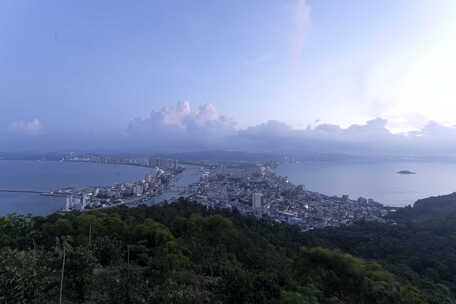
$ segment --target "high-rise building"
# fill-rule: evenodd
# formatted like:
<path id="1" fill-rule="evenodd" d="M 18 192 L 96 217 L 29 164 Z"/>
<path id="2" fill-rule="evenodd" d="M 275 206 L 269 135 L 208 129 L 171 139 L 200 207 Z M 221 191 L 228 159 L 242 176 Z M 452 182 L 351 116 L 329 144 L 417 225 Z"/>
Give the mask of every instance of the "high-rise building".
<path id="1" fill-rule="evenodd" d="M 135 184 L 133 188 L 133 191 L 136 196 L 141 196 L 143 194 L 144 190 L 143 185 L 139 184 Z"/>
<path id="2" fill-rule="evenodd" d="M 70 196 L 66 196 L 66 201 L 64 211 L 70 211 L 71 206 L 72 208 L 72 204 L 71 197 Z"/>
<path id="3" fill-rule="evenodd" d="M 252 208 L 256 210 L 261 210 L 262 208 L 262 200 L 263 194 L 261 193 L 253 193 L 252 196 Z"/>
<path id="4" fill-rule="evenodd" d="M 87 204 L 87 195 L 84 193 L 83 192 L 81 199 L 81 210 L 84 210 L 86 208 Z"/>
<path id="5" fill-rule="evenodd" d="M 145 181 L 149 183 L 152 183 L 153 181 L 153 175 L 151 174 L 146 174 L 145 177 Z"/>
<path id="6" fill-rule="evenodd" d="M 80 199 L 72 197 L 74 196 L 72 195 L 68 195 L 70 196 L 66 196 L 66 201 L 64 210 L 67 211 L 69 211 L 76 206 L 82 202 Z"/>

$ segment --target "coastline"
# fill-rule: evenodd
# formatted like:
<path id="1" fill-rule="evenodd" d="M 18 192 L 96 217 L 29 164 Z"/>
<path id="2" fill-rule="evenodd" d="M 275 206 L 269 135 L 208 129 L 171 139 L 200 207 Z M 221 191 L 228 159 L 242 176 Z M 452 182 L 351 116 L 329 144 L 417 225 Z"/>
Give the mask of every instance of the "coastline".
<path id="1" fill-rule="evenodd" d="M 431 161 L 427 162 L 403 161 L 349 162 L 326 162 L 302 162 L 298 164 L 281 163 L 276 170 L 280 175 L 287 176 L 291 182 L 304 185 L 309 189 L 331 195 L 339 195 L 348 194 L 353 197 L 372 197 L 386 206 L 403 207 L 413 204 L 416 200 L 426 197 L 451 193 L 455 191 L 452 181 L 456 171 L 456 162 L 441 162 Z M 396 173 L 399 168 L 411 168 L 420 174 L 401 175 Z"/>
<path id="2" fill-rule="evenodd" d="M 56 212 L 65 205 L 65 197 L 56 193 L 50 194 L 53 189 L 61 188 L 72 184 L 75 187 L 83 187 L 89 185 L 109 185 L 115 183 L 134 180 L 149 172 L 150 168 L 143 166 L 134 165 L 114 166 L 119 164 L 115 163 L 81 162 L 77 164 L 72 162 L 55 160 L 12 160 L 2 159 L 0 162 L 0 188 L 5 190 L 22 191 L 20 192 L 0 192 L 0 215 L 4 215 L 14 213 L 40 215 L 44 216 Z"/>

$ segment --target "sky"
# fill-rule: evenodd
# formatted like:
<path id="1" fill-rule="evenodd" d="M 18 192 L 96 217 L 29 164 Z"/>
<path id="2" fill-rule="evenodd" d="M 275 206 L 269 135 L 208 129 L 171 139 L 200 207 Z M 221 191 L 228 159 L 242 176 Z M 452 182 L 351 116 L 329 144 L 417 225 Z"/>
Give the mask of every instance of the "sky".
<path id="1" fill-rule="evenodd" d="M 389 153 L 412 153 L 426 149 L 433 153 L 452 150 L 447 136 L 454 136 L 456 87 L 453 82 L 456 65 L 456 2 L 452 0 L 315 1 L 311 0 L 193 1 L 162 0 L 150 1 L 50 1 L 2 0 L 0 4 L 0 151 L 92 149 L 187 150 L 218 148 L 268 150 L 271 142 L 279 141 L 284 150 L 370 150 L 387 149 Z"/>

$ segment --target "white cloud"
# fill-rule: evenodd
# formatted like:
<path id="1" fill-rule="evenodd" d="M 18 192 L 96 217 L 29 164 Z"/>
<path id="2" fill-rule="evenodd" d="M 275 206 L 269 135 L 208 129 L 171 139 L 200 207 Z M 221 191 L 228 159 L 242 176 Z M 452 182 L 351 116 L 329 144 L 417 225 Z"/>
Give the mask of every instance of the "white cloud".
<path id="1" fill-rule="evenodd" d="M 219 115 L 214 105 L 210 104 L 206 104 L 199 107 L 198 111 L 192 111 L 190 105 L 187 101 L 181 101 L 175 106 L 162 108 L 160 111 L 152 111 L 148 118 L 142 119 L 136 119 L 130 122 L 127 131 L 127 136 L 138 144 L 142 143 L 148 146 L 160 149 L 185 148 L 191 148 L 195 149 L 208 147 L 216 144 L 218 140 L 236 132 L 235 127 L 235 122 L 223 115 Z"/>
<path id="2" fill-rule="evenodd" d="M 43 133 L 43 125 L 41 121 L 35 118 L 35 119 L 28 121 L 24 120 L 20 120 L 14 121 L 10 123 L 8 128 L 10 132 L 21 135 L 25 135 L 34 136 L 39 135 Z"/>
<path id="3" fill-rule="evenodd" d="M 243 129 L 236 129 L 234 121 L 218 113 L 214 105 L 208 104 L 199 107 L 198 111 L 192 111 L 189 103 L 184 101 L 172 107 L 167 107 L 157 111 L 153 111 L 148 118 L 132 120 L 126 132 L 131 148 L 161 151 L 182 151 L 212 149 L 231 149 L 261 152 L 290 152 L 294 153 L 309 152 L 338 153 L 365 155 L 400 155 L 409 156 L 432 155 L 452 155 L 456 149 L 456 127 L 448 126 L 433 122 L 428 123 L 417 131 L 393 133 L 387 128 L 389 121 L 381 118 L 372 119 L 363 124 L 353 124 L 345 128 L 338 125 L 317 123 L 304 129 L 297 129 L 279 121 L 270 121 L 254 126 Z"/>
<path id="4" fill-rule="evenodd" d="M 181 101 L 175 106 L 162 108 L 160 111 L 153 111 L 147 119 L 136 119 L 131 122 L 128 129 L 128 133 L 145 133 L 160 136 L 160 132 L 182 134 L 202 133 L 207 134 L 225 134 L 234 131 L 235 122 L 225 116 L 219 115 L 214 105 L 208 104 L 200 106 L 198 111 L 194 112 L 191 110 L 190 105 L 187 101 Z"/>
<path id="5" fill-rule="evenodd" d="M 239 132 L 243 135 L 250 136 L 278 136 L 276 137 L 285 136 L 289 136 L 292 130 L 290 126 L 280 121 L 271 120 L 264 123 L 260 124 L 256 126 L 248 128 Z"/>

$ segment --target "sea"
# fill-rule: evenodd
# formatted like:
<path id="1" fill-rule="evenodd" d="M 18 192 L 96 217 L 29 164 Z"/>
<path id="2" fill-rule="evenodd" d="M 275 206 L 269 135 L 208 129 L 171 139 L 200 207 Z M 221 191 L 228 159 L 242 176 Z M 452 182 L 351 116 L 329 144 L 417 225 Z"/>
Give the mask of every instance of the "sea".
<path id="1" fill-rule="evenodd" d="M 277 174 L 288 177 L 289 181 L 295 184 L 303 184 L 307 190 L 319 192 L 329 195 L 339 195 L 348 194 L 352 200 L 360 197 L 371 198 L 387 206 L 398 207 L 412 205 L 416 200 L 432 196 L 442 195 L 456 192 L 456 162 L 416 162 L 406 161 L 402 162 L 396 161 L 357 161 L 329 162 L 319 161 L 315 162 L 289 163 L 280 165 L 276 170 Z M 401 170 L 408 170 L 417 174 L 397 174 Z"/>
<path id="2" fill-rule="evenodd" d="M 134 182 L 143 178 L 146 173 L 156 173 L 155 169 L 136 166 L 83 162 L 51 161 L 0 160 L 0 189 L 41 191 L 46 192 L 60 188 L 67 187 L 102 186 L 109 186 L 118 183 Z M 63 208 L 65 203 L 65 197 L 44 196 L 39 194 L 8 192 L 0 192 L 0 216 L 13 213 L 20 214 L 31 214 L 37 216 L 46 216 Z M 199 180 L 199 167 L 182 165 L 187 169 L 179 175 L 175 185 L 181 188 Z M 174 198 L 177 194 L 163 196 L 163 199 Z M 153 204 L 158 201 L 154 200 L 149 202 L 143 202 Z"/>
<path id="3" fill-rule="evenodd" d="M 83 186 L 106 186 L 121 182 L 132 182 L 140 179 L 147 173 L 151 172 L 152 169 L 134 166 L 92 163 L 72 162 L 44 161 L 0 160 L 0 189 L 47 191 L 63 187 L 72 186 L 76 187 Z M 63 207 L 65 203 L 65 198 L 44 196 L 38 194 L 20 193 L 10 193 L 0 192 L 0 216 L 11 213 L 41 215 L 47 215 L 57 211 Z"/>
<path id="4" fill-rule="evenodd" d="M 448 162 L 395 162 L 389 161 L 367 162 L 328 162 L 315 162 L 289 163 L 280 165 L 276 170 L 277 174 L 288 177 L 289 181 L 295 184 L 303 184 L 307 190 L 320 192 L 329 195 L 339 195 L 347 194 L 353 199 L 360 197 L 371 198 L 387 206 L 400 207 L 413 204 L 418 199 L 436 195 L 448 194 L 456 191 L 456 163 Z M 70 186 L 76 187 L 83 186 L 105 186 L 123 182 L 132 182 L 140 179 L 147 173 L 151 173 L 152 169 L 134 166 L 76 162 L 0 160 L 0 189 L 48 191 L 58 188 Z M 0 216 L 11 213 L 41 215 L 48 215 L 61 209 L 65 202 L 63 197 L 50 197 L 37 194 L 0 192 Z M 179 187 L 199 180 L 199 168 L 189 166 L 179 178 L 177 183 Z M 401 170 L 410 170 L 417 174 L 403 175 L 396 173 Z"/>

